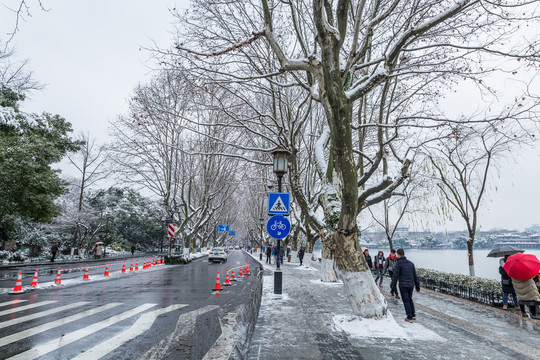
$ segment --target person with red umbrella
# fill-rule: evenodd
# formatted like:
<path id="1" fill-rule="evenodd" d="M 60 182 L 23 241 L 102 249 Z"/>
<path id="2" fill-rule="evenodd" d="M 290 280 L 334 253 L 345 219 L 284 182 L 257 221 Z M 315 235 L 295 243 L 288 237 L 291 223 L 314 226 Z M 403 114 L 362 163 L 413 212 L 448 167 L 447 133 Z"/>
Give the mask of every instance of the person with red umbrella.
<path id="1" fill-rule="evenodd" d="M 531 317 L 536 317 L 536 308 L 540 302 L 540 294 L 534 279 L 537 278 L 540 268 L 540 262 L 534 255 L 530 254 L 517 253 L 516 255 L 509 256 L 504 266 L 504 269 L 511 278 L 514 288 L 519 300 L 520 304 L 523 305 L 523 310 L 525 310 L 525 305 L 528 306 Z"/>

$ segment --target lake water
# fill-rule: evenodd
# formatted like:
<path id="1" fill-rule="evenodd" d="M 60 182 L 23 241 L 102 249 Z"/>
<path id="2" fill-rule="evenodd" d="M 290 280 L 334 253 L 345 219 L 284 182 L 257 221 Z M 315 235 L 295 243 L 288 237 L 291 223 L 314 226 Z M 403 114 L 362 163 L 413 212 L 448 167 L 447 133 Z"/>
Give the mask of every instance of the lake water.
<path id="1" fill-rule="evenodd" d="M 405 256 L 414 263 L 417 268 L 421 268 L 432 269 L 451 273 L 468 275 L 469 273 L 467 250 L 447 249 L 436 249 L 432 250 L 426 249 L 405 249 Z M 474 251 L 475 270 L 476 276 L 500 280 L 500 275 L 498 271 L 500 258 L 496 258 L 486 257 L 490 250 L 476 249 Z M 372 257 L 377 254 L 378 250 L 382 250 L 386 258 L 390 252 L 389 249 L 374 249 L 370 248 L 369 251 Z M 540 249 L 527 249 L 524 253 L 534 254 L 540 260 Z"/>

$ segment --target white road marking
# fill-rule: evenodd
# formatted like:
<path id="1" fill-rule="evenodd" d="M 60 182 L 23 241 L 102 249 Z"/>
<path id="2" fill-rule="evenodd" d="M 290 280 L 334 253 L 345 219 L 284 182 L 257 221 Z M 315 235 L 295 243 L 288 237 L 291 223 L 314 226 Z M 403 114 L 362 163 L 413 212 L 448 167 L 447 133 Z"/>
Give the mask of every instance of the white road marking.
<path id="1" fill-rule="evenodd" d="M 196 321 L 197 316 L 199 315 L 219 308 L 219 306 L 213 305 L 209 305 L 202 308 L 180 315 L 175 329 L 169 336 L 150 349 L 137 360 L 157 360 L 162 359 L 170 355 L 170 349 L 175 346 L 176 342 L 183 336 L 190 331 L 193 331 Z"/>
<path id="2" fill-rule="evenodd" d="M 38 326 L 1 338 L 0 339 L 0 347 L 20 340 L 34 335 L 54 328 L 86 317 L 109 309 L 117 306 L 123 303 L 111 303 L 97 308 L 92 309 L 60 319 Z"/>
<path id="3" fill-rule="evenodd" d="M 0 312 L 0 316 L 4 316 L 3 315 L 15 313 L 20 311 L 30 309 L 41 306 L 46 305 L 57 302 L 58 301 L 50 300 L 46 300 L 48 301 L 44 301 L 32 304 L 21 306 L 14 308 L 6 310 Z"/>
<path id="4" fill-rule="evenodd" d="M 220 318 L 221 335 L 219 337 L 205 355 L 203 359 L 204 360 L 222 359 L 226 356 L 228 359 L 234 348 L 234 341 L 230 339 L 234 339 L 234 330 L 236 326 L 236 321 L 237 315 L 234 311 L 233 313 L 229 313 L 225 316 L 223 320 Z"/>
<path id="5" fill-rule="evenodd" d="M 175 304 L 168 307 L 159 309 L 143 314 L 129 329 L 86 351 L 71 360 L 85 360 L 98 359 L 110 353 L 122 345 L 151 328 L 157 317 L 168 312 L 173 311 L 188 306 L 184 304 Z"/>
<path id="6" fill-rule="evenodd" d="M 10 320 L 0 323 L 0 328 L 2 328 L 16 324 L 43 317 L 59 312 L 70 309 L 89 304 L 89 302 L 78 302 L 71 304 L 67 305 L 33 314 L 31 315 L 23 316 Z"/>
<path id="7" fill-rule="evenodd" d="M 15 305 L 19 303 L 20 302 L 25 302 L 29 300 L 15 299 L 13 299 L 13 300 L 1 303 L 0 302 L 0 307 L 6 306 L 9 305 Z M 0 290 L 4 290 L 2 289 L 0 289 Z"/>
<path id="8" fill-rule="evenodd" d="M 156 304 L 144 304 L 135 308 L 109 318 L 76 331 L 43 344 L 9 358 L 10 359 L 18 359 L 22 360 L 33 359 L 46 354 L 69 344 L 103 329 L 128 318 L 152 307 L 156 306 Z"/>

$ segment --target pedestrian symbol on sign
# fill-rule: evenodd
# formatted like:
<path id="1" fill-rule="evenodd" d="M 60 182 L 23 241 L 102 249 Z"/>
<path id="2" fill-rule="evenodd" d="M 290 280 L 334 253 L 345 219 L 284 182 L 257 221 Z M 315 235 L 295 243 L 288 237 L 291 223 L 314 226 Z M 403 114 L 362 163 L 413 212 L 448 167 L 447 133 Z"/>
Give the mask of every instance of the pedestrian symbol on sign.
<path id="1" fill-rule="evenodd" d="M 278 197 L 271 209 L 271 212 L 286 212 L 287 210 L 281 198 L 282 197 Z"/>
<path id="2" fill-rule="evenodd" d="M 290 193 L 269 193 L 268 206 L 268 215 L 288 215 L 290 206 Z"/>

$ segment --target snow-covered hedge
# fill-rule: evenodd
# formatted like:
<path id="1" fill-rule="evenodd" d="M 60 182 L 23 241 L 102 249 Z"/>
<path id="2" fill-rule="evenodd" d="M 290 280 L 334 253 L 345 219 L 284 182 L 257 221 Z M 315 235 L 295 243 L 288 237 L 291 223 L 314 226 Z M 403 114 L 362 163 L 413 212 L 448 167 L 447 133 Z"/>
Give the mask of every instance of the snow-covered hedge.
<path id="1" fill-rule="evenodd" d="M 438 291 L 467 299 L 484 303 L 491 305 L 498 305 L 502 303 L 502 289 L 499 281 L 480 277 L 472 277 L 467 275 L 448 273 L 429 269 L 417 268 L 417 274 L 422 286 Z"/>
<path id="2" fill-rule="evenodd" d="M 4 262 L 23 262 L 28 258 L 27 254 L 19 250 L 19 251 L 12 252 L 8 251 L 0 251 L 0 259 Z"/>

